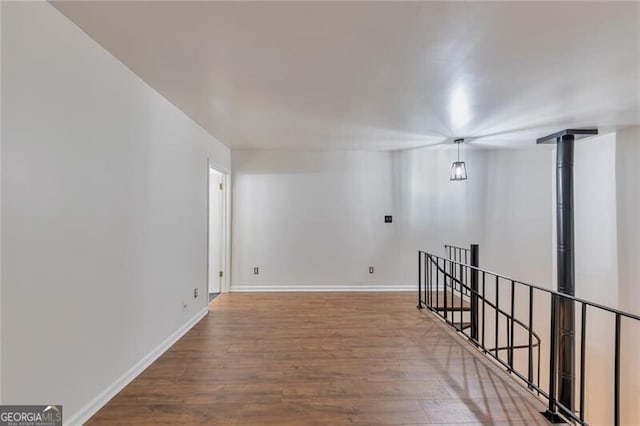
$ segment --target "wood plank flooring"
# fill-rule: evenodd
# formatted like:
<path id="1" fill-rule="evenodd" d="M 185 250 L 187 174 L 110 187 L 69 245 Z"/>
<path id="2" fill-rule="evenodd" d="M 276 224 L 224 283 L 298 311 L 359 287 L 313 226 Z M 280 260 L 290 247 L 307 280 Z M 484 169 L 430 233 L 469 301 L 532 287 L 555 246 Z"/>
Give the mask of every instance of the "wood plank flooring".
<path id="1" fill-rule="evenodd" d="M 89 421 L 91 425 L 116 424 L 324 425 L 515 424 L 548 424 L 538 412 L 545 410 L 542 404 L 479 354 L 431 314 L 416 309 L 415 293 L 234 293 L 221 295 L 211 302 L 209 315 L 121 392 Z"/>

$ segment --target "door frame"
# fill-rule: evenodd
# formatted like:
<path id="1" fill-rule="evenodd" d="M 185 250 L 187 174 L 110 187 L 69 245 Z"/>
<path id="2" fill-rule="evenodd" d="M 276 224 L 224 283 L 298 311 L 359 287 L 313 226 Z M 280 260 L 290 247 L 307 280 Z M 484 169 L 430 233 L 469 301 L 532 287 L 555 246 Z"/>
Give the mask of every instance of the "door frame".
<path id="1" fill-rule="evenodd" d="M 230 192 L 231 179 L 230 170 L 217 164 L 209 158 L 207 162 L 206 176 L 207 180 L 207 214 L 206 227 L 207 231 L 206 246 L 207 259 L 206 266 L 206 296 L 208 299 L 210 278 L 210 246 L 211 232 L 209 223 L 211 214 L 210 207 L 212 187 L 211 187 L 210 168 L 222 175 L 222 206 L 221 211 L 222 231 L 221 254 L 221 265 L 223 273 L 223 277 L 220 285 L 221 293 L 225 293 L 230 291 L 230 286 L 231 256 L 230 249 L 231 225 L 229 220 L 231 211 L 231 190 Z"/>

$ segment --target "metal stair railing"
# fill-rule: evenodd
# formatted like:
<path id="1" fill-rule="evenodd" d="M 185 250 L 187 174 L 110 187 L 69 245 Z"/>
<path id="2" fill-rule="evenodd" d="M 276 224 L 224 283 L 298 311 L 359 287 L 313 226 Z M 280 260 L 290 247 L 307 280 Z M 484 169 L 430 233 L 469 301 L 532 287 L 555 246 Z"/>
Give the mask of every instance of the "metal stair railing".
<path id="1" fill-rule="evenodd" d="M 612 397 L 614 425 L 620 425 L 621 375 L 620 355 L 622 338 L 621 324 L 624 319 L 640 326 L 640 316 L 625 312 L 524 282 L 482 269 L 477 266 L 477 245 L 474 265 L 462 262 L 464 255 L 454 254 L 456 247 L 446 246 L 445 251 L 453 258 L 446 258 L 422 251 L 418 251 L 418 309 L 426 307 L 461 334 L 482 353 L 493 359 L 510 374 L 525 384 L 535 395 L 546 401 L 548 407 L 545 416 L 553 421 L 564 421 L 585 424 L 586 385 L 585 380 L 587 313 L 593 311 L 611 314 L 615 317 L 614 336 L 614 361 L 613 372 L 614 393 Z M 580 306 L 579 328 L 580 332 L 578 400 L 578 409 L 564 406 L 557 398 L 558 390 L 557 370 L 558 362 L 558 329 L 559 305 L 561 301 L 568 301 Z M 549 322 L 548 364 L 549 382 L 542 386 L 540 379 L 542 349 L 547 350 L 539 334 L 533 330 L 535 314 L 550 305 Z M 524 319 L 517 317 L 516 300 L 523 301 L 521 295 L 526 299 L 528 308 L 524 310 Z M 515 362 L 515 350 L 527 350 L 524 369 Z M 541 307 L 540 298 L 550 303 Z M 505 323 L 504 334 L 500 331 L 501 323 Z M 524 338 L 526 342 L 516 341 L 517 337 Z M 465 315 L 469 317 L 467 321 L 463 320 Z M 492 323 L 494 329 L 488 330 Z"/>

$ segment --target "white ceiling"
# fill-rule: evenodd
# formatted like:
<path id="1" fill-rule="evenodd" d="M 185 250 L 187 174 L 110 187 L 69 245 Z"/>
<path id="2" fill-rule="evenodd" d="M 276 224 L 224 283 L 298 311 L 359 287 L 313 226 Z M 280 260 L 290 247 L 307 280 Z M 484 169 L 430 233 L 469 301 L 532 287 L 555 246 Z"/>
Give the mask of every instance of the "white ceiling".
<path id="1" fill-rule="evenodd" d="M 121 2 L 67 1 L 53 3 L 57 8 L 148 83 L 224 143 L 233 148 L 366 149 L 398 149 L 433 144 L 456 137 L 476 138 L 474 143 L 501 146 L 535 144 L 535 138 L 567 127 L 594 126 L 609 129 L 640 124 L 640 3 L 519 2 L 515 3 L 317 2 L 209 2 L 161 1 Z"/>

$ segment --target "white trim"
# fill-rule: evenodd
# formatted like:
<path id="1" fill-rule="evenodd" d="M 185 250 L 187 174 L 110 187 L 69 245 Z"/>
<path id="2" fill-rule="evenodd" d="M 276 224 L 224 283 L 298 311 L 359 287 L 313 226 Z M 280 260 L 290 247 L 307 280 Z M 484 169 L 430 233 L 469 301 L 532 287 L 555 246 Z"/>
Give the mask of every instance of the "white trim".
<path id="1" fill-rule="evenodd" d="M 214 161 L 209 157 L 208 160 L 208 166 L 221 173 L 222 174 L 229 174 L 230 172 L 229 168 L 227 167 L 222 166 L 216 162 Z"/>
<path id="2" fill-rule="evenodd" d="M 224 274 L 221 291 L 224 292 L 229 292 L 231 285 L 231 248 L 232 242 L 231 238 L 232 234 L 232 229 L 231 225 L 232 221 L 232 176 L 230 172 L 223 173 L 224 219 L 224 232 L 225 236 L 224 247 L 224 259 L 223 270 Z"/>
<path id="3" fill-rule="evenodd" d="M 199 312 L 184 325 L 177 330 L 110 385 L 101 393 L 94 398 L 79 410 L 67 419 L 64 419 L 64 424 L 73 425 L 79 425 L 83 424 L 87 421 L 105 405 L 119 392 L 165 352 L 203 318 L 208 314 L 208 308 L 205 308 Z"/>
<path id="4" fill-rule="evenodd" d="M 222 215 L 221 219 L 222 223 L 222 242 L 221 253 L 222 257 L 220 266 L 223 272 L 223 277 L 220 284 L 220 292 L 224 293 L 229 291 L 231 284 L 231 201 L 231 174 L 228 168 L 218 166 L 211 158 L 208 158 L 208 169 L 212 169 L 221 174 L 223 187 L 222 190 Z M 210 234 L 209 224 L 210 216 L 210 199 L 211 195 L 210 178 L 209 170 L 207 170 L 207 262 L 207 274 L 206 293 L 209 294 L 210 274 L 210 261 L 209 256 Z"/>
<path id="5" fill-rule="evenodd" d="M 233 285 L 230 292 L 352 292 L 356 291 L 361 292 L 389 292 L 396 291 L 400 292 L 409 291 L 417 291 L 417 285 L 413 284 L 397 285 L 390 284 L 386 285 L 352 284 L 347 284 L 343 285 L 255 285 Z"/>

